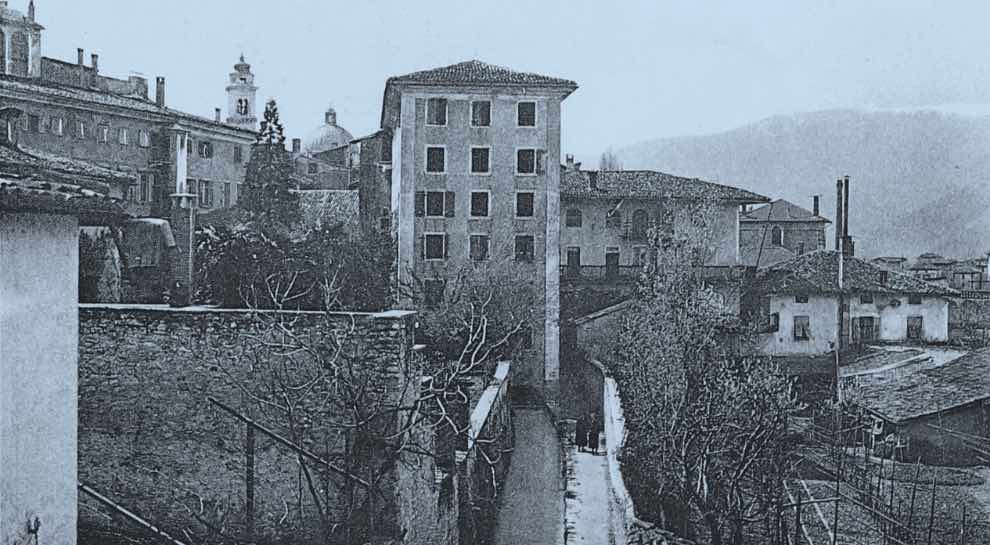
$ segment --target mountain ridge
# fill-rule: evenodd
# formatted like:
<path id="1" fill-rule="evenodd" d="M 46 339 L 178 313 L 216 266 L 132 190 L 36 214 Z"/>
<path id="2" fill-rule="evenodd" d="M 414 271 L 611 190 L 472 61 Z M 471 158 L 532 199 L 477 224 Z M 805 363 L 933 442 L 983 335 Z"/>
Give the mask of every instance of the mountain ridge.
<path id="1" fill-rule="evenodd" d="M 974 116 L 930 110 L 902 111 L 838 109 L 773 116 L 720 133 L 648 140 L 615 151 L 625 168 L 653 169 L 744 188 L 774 198 L 783 198 L 810 209 L 813 194 L 822 195 L 822 215 L 834 220 L 836 179 L 844 175 L 851 176 L 850 233 L 857 242 L 857 253 L 862 256 L 897 255 L 912 257 L 931 251 L 954 257 L 984 255 L 990 248 L 990 136 L 990 116 Z"/>

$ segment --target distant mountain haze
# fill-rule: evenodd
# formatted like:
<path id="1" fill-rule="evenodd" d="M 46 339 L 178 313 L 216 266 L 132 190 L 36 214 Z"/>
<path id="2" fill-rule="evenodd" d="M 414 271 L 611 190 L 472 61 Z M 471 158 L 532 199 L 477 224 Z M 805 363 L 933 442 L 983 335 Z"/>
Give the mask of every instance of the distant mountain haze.
<path id="1" fill-rule="evenodd" d="M 850 175 L 850 229 L 859 256 L 897 255 L 912 258 L 929 250 L 950 257 L 970 257 L 990 252 L 990 117 L 973 117 L 929 111 L 918 112 L 833 110 L 773 117 L 723 133 L 646 141 L 615 151 L 626 169 L 653 169 L 745 188 L 775 199 L 781 197 L 811 210 L 813 194 L 822 195 L 821 214 L 835 221 L 835 179 Z M 827 238 L 831 247 L 835 236 L 830 232 Z"/>

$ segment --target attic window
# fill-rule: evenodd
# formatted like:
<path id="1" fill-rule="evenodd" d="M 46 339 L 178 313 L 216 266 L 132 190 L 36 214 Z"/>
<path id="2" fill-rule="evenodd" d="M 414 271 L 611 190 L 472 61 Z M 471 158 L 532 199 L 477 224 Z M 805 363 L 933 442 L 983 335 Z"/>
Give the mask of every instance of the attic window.
<path id="1" fill-rule="evenodd" d="M 888 271 L 880 271 L 879 274 L 879 283 L 882 285 L 886 285 L 888 280 Z"/>

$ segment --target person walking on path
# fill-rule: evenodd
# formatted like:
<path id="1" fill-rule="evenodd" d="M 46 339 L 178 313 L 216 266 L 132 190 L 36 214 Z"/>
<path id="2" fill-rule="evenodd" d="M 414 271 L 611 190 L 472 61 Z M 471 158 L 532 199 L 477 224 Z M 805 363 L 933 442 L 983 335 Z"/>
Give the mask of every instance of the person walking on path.
<path id="1" fill-rule="evenodd" d="M 577 420 L 575 428 L 575 443 L 578 448 L 579 452 L 583 452 L 588 445 L 588 429 L 586 417 L 582 415 Z"/>
<path id="2" fill-rule="evenodd" d="M 601 430 L 601 424 L 596 412 L 591 412 L 587 431 L 588 437 L 587 441 L 589 449 L 596 455 L 598 454 L 599 446 L 599 437 Z"/>

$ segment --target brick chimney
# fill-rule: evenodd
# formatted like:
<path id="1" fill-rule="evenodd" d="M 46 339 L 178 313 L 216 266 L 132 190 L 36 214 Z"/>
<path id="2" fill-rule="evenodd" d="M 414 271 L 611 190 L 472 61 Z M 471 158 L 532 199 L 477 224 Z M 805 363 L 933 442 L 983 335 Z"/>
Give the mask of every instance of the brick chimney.
<path id="1" fill-rule="evenodd" d="M 156 78 L 156 89 L 155 98 L 156 104 L 160 107 L 165 107 L 165 78 L 160 76 Z"/>
<path id="2" fill-rule="evenodd" d="M 83 66 L 84 64 L 84 49 L 82 48 L 77 48 L 77 65 L 79 66 Z"/>
<path id="3" fill-rule="evenodd" d="M 814 195 L 813 198 L 813 215 L 817 217 L 818 216 L 820 215 L 820 196 L 818 195 Z"/>
<path id="4" fill-rule="evenodd" d="M 841 250 L 841 245 L 843 234 L 842 228 L 843 206 L 843 182 L 841 178 L 836 181 L 836 212 L 834 228 L 835 230 L 835 250 L 837 251 Z"/>
<path id="5" fill-rule="evenodd" d="M 215 122 L 220 124 L 221 120 L 221 108 L 215 108 Z"/>
<path id="6" fill-rule="evenodd" d="M 848 175 L 843 177 L 843 210 L 842 223 L 843 251 L 846 256 L 855 256 L 855 246 L 851 236 L 849 236 L 849 209 L 850 187 L 850 178 Z"/>
<path id="7" fill-rule="evenodd" d="M 291 146 L 292 152 L 297 154 L 301 152 L 301 139 L 299 138 L 293 138 L 291 142 Z"/>
<path id="8" fill-rule="evenodd" d="M 91 55 L 91 66 L 94 73 L 94 74 L 98 74 L 99 72 L 99 55 L 94 53 L 92 54 Z"/>

